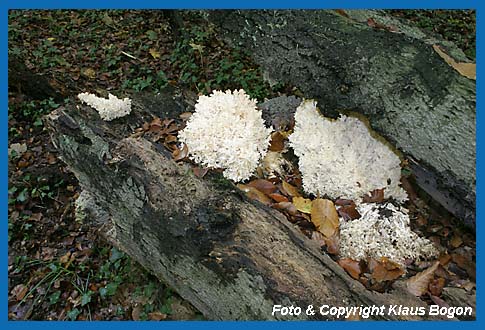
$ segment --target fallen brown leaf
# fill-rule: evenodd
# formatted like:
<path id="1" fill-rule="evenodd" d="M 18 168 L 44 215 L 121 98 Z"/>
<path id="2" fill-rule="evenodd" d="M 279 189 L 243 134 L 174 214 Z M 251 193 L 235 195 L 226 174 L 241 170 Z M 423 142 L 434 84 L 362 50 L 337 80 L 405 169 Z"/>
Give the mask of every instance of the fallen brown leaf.
<path id="1" fill-rule="evenodd" d="M 192 115 L 194 113 L 190 112 L 184 112 L 180 114 L 179 117 L 181 119 L 185 121 L 189 119 Z"/>
<path id="2" fill-rule="evenodd" d="M 187 157 L 188 153 L 188 148 L 186 144 L 184 143 L 182 147 L 182 149 L 176 148 L 172 154 L 173 158 L 175 161 L 179 161 L 184 159 Z"/>
<path id="3" fill-rule="evenodd" d="M 297 209 L 298 210 L 304 213 L 306 213 L 310 214 L 312 211 L 312 201 L 309 199 L 308 199 L 301 197 L 294 197 L 293 199 L 293 203 Z"/>
<path id="4" fill-rule="evenodd" d="M 280 202 L 287 202 L 289 201 L 288 198 L 280 194 L 276 193 L 271 193 L 273 194 L 269 194 L 269 198 L 270 197 L 275 201 L 279 203 Z"/>
<path id="5" fill-rule="evenodd" d="M 476 80 L 476 64 L 474 63 L 467 63 L 457 62 L 451 57 L 447 54 L 437 45 L 433 45 L 433 48 L 438 55 L 445 60 L 446 63 L 452 67 L 461 75 L 473 80 Z"/>
<path id="6" fill-rule="evenodd" d="M 333 236 L 337 231 L 339 227 L 339 220 L 337 212 L 335 207 L 332 201 L 325 199 L 318 198 L 313 201 L 311 209 L 311 220 L 319 231 L 326 237 L 329 238 Z"/>
<path id="7" fill-rule="evenodd" d="M 436 261 L 432 266 L 425 270 L 419 273 L 405 281 L 407 290 L 412 294 L 416 296 L 420 296 L 427 292 L 429 283 L 432 281 L 435 272 L 439 264 L 439 261 Z"/>
<path id="8" fill-rule="evenodd" d="M 207 173 L 209 169 L 208 168 L 194 167 L 193 170 L 195 176 L 199 178 L 203 178 Z"/>
<path id="9" fill-rule="evenodd" d="M 349 258 L 342 258 L 344 259 L 339 259 L 337 262 L 349 275 L 355 279 L 359 279 L 359 277 L 362 271 L 361 272 L 360 262 Z"/>
<path id="10" fill-rule="evenodd" d="M 351 205 L 355 204 L 353 200 L 346 199 L 342 199 L 338 198 L 340 199 L 335 200 L 335 203 L 334 204 L 338 206 L 342 206 Z"/>
<path id="11" fill-rule="evenodd" d="M 142 307 L 140 306 L 135 306 L 132 310 L 131 316 L 134 321 L 138 321 L 140 320 L 140 316 L 142 311 Z"/>
<path id="12" fill-rule="evenodd" d="M 373 279 L 378 282 L 387 281 L 391 281 L 396 279 L 403 275 L 405 271 L 396 263 L 392 261 L 385 257 L 384 257 L 379 260 L 371 259 L 369 262 L 369 269 L 371 273 Z"/>
<path id="13" fill-rule="evenodd" d="M 338 209 L 338 214 L 343 218 L 346 220 L 352 220 L 357 219 L 361 217 L 360 213 L 357 211 L 355 203 L 352 202 L 352 204 L 343 206 Z"/>
<path id="14" fill-rule="evenodd" d="M 366 203 L 380 203 L 384 201 L 384 188 L 381 189 L 376 189 L 370 192 L 370 196 L 369 194 L 364 195 L 363 198 L 363 202 Z"/>
<path id="15" fill-rule="evenodd" d="M 287 212 L 288 214 L 293 216 L 299 213 L 298 212 L 298 211 L 293 203 L 289 202 L 280 202 L 272 205 L 272 207 L 281 211 Z"/>
<path id="16" fill-rule="evenodd" d="M 251 199 L 257 200 L 262 203 L 266 205 L 268 205 L 272 204 L 272 200 L 268 197 L 262 192 L 255 188 L 248 185 L 241 184 L 237 184 L 237 187 L 241 190 L 245 192 L 247 197 Z"/>
<path id="17" fill-rule="evenodd" d="M 273 193 L 277 190 L 277 186 L 276 186 L 271 182 L 267 180 L 261 179 L 257 179 L 248 183 L 247 186 L 253 187 L 258 190 L 267 195 Z"/>
<path id="18" fill-rule="evenodd" d="M 457 235 L 455 235 L 451 238 L 450 243 L 450 244 L 453 248 L 457 248 L 462 245 L 463 241 L 461 237 Z"/>
<path id="19" fill-rule="evenodd" d="M 431 281 L 429 285 L 429 291 L 432 295 L 436 296 L 440 296 L 443 288 L 446 282 L 445 279 L 440 277 Z"/>
<path id="20" fill-rule="evenodd" d="M 156 117 L 150 122 L 148 130 L 151 132 L 152 132 L 156 133 L 160 131 L 162 127 L 162 123 L 160 118 Z"/>
<path id="21" fill-rule="evenodd" d="M 28 287 L 27 287 L 23 284 L 18 284 L 11 290 L 10 294 L 14 296 L 15 296 L 16 300 L 19 301 L 23 299 L 28 291 Z"/>
<path id="22" fill-rule="evenodd" d="M 167 318 L 167 314 L 162 313 L 158 311 L 154 312 L 148 313 L 148 318 L 151 320 L 158 321 L 163 320 Z"/>
<path id="23" fill-rule="evenodd" d="M 270 151 L 273 151 L 278 152 L 283 150 L 284 148 L 284 143 L 285 137 L 281 132 L 277 131 L 278 132 L 273 132 L 271 135 L 271 140 L 269 148 Z"/>
<path id="24" fill-rule="evenodd" d="M 329 238 L 325 238 L 326 248 L 327 253 L 334 255 L 338 255 L 339 253 L 339 247 L 340 239 L 338 233 L 337 233 Z"/>
<path id="25" fill-rule="evenodd" d="M 293 197 L 297 197 L 301 196 L 297 188 L 290 184 L 285 181 L 283 181 L 282 184 L 282 192 L 288 196 Z"/>
<path id="26" fill-rule="evenodd" d="M 325 238 L 322 233 L 321 233 L 317 231 L 313 231 L 311 235 L 311 239 L 319 244 L 320 247 L 322 247 L 326 245 Z"/>

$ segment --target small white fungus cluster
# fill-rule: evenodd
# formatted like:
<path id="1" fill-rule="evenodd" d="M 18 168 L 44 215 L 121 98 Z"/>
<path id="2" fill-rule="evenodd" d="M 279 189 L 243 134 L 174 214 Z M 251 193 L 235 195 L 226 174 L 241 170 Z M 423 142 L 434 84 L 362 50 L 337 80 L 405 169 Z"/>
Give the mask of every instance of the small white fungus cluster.
<path id="1" fill-rule="evenodd" d="M 409 228 L 410 220 L 406 209 L 401 207 L 397 207 L 390 203 L 383 204 L 367 203 L 362 203 L 356 207 L 361 215 L 360 219 L 348 221 L 341 221 L 340 226 L 340 256 L 344 258 L 351 258 L 355 260 L 364 260 L 369 257 L 378 259 L 382 257 L 387 257 L 396 263 L 403 264 L 406 259 L 427 259 L 438 256 L 438 252 L 432 242 L 427 239 L 420 237 Z"/>
<path id="2" fill-rule="evenodd" d="M 83 102 L 97 110 L 100 116 L 103 120 L 108 121 L 128 115 L 131 111 L 131 100 L 128 98 L 120 99 L 110 93 L 108 99 L 97 97 L 96 95 L 89 93 L 82 93 L 78 94 L 78 98 Z"/>
<path id="3" fill-rule="evenodd" d="M 265 127 L 261 114 L 256 108 L 256 100 L 251 100 L 244 90 L 230 92 L 215 91 L 209 96 L 200 96 L 196 105 L 194 114 L 190 117 L 185 128 L 178 135 L 179 140 L 187 145 L 191 159 L 200 164 L 207 167 L 224 169 L 223 176 L 237 182 L 249 178 L 257 167 L 260 160 L 266 153 L 269 144 L 271 130 Z"/>
<path id="4" fill-rule="evenodd" d="M 362 196 L 373 190 L 385 188 L 384 193 L 386 198 L 393 197 L 399 201 L 407 200 L 407 196 L 404 190 L 399 186 L 401 170 L 399 157 L 382 142 L 372 137 L 366 125 L 357 118 L 342 116 L 335 121 L 324 117 L 319 112 L 314 101 L 305 99 L 296 110 L 294 133 L 289 136 L 290 144 L 299 159 L 299 168 L 302 174 L 303 187 L 306 192 L 321 195 L 326 194 L 332 198 L 344 198 L 351 199 L 359 203 Z"/>

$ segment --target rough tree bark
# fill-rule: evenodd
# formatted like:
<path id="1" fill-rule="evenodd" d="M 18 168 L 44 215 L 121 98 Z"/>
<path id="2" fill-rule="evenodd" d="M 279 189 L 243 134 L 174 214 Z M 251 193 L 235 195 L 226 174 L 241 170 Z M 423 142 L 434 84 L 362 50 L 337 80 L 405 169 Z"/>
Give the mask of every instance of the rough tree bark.
<path id="1" fill-rule="evenodd" d="M 399 282 L 391 293 L 382 294 L 366 290 L 359 282 L 352 279 L 328 256 L 321 251 L 280 213 L 257 202 L 249 200 L 231 183 L 225 180 L 218 174 L 211 174 L 202 179 L 195 177 L 188 164 L 175 162 L 165 149 L 143 138 L 130 137 L 133 130 L 156 116 L 162 118 L 177 118 L 178 114 L 191 109 L 181 96 L 165 93 L 160 95 L 134 99 L 132 115 L 110 122 L 103 122 L 91 107 L 72 105 L 55 111 L 48 116 L 46 122 L 51 132 L 53 141 L 63 159 L 76 175 L 83 190 L 83 213 L 96 219 L 101 232 L 115 244 L 172 287 L 211 320 L 274 319 L 285 318 L 271 315 L 273 304 L 302 306 L 327 304 L 333 306 L 385 305 L 426 306 L 424 302 L 406 292 Z M 376 319 L 420 319 L 429 317 L 386 315 L 372 317 Z M 303 313 L 299 318 L 318 318 L 323 316 L 308 316 Z"/>
<path id="2" fill-rule="evenodd" d="M 458 62 L 468 62 L 466 56 L 452 44 L 426 34 L 416 28 L 410 27 L 380 11 L 353 10 L 347 11 L 322 10 L 316 11 L 294 10 L 273 11 L 213 11 L 209 16 L 210 20 L 217 25 L 224 36 L 234 44 L 248 50 L 255 60 L 263 69 L 270 82 L 281 82 L 293 85 L 303 92 L 303 97 L 316 99 L 324 113 L 332 116 L 341 111 L 356 111 L 367 116 L 372 127 L 383 135 L 414 161 L 410 163 L 419 184 L 448 210 L 471 226 L 475 227 L 475 82 L 460 75 L 452 68 L 433 50 L 432 45 L 440 45 Z"/>

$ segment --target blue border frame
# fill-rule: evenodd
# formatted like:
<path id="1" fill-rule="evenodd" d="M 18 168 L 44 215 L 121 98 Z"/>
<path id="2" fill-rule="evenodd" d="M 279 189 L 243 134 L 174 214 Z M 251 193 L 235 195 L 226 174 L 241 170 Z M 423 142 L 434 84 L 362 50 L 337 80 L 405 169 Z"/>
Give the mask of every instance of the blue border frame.
<path id="1" fill-rule="evenodd" d="M 298 327 L 309 329 L 319 329 L 323 327 L 352 328 L 386 328 L 390 326 L 400 328 L 411 326 L 418 327 L 438 326 L 444 329 L 451 329 L 458 325 L 453 322 L 414 322 L 410 324 L 406 322 L 332 322 L 323 324 L 319 322 L 259 322 L 255 321 L 241 322 L 209 322 L 201 321 L 179 322 L 131 322 L 127 321 L 89 322 L 82 321 L 65 323 L 60 321 L 45 322 L 35 321 L 8 321 L 8 274 L 7 270 L 8 258 L 8 209 L 7 205 L 8 195 L 8 96 L 7 85 L 8 63 L 7 59 L 8 25 L 8 9 L 60 9 L 65 8 L 92 9 L 96 8 L 101 9 L 109 8 L 118 9 L 153 9 L 160 8 L 173 9 L 177 8 L 188 9 L 198 8 L 203 9 L 255 9 L 266 8 L 270 9 L 301 8 L 337 8 L 348 9 L 352 8 L 399 9 L 477 9 L 477 54 L 482 54 L 482 28 L 480 24 L 483 19 L 481 0 L 442 1 L 432 0 L 387 1 L 377 0 L 356 1 L 356 0 L 333 1 L 301 0 L 297 1 L 279 0 L 264 1 L 252 0 L 233 2 L 217 0 L 202 2 L 194 0 L 175 0 L 167 3 L 145 0 L 132 1 L 120 0 L 97 1 L 87 0 L 81 2 L 72 0 L 57 1 L 39 0 L 11 1 L 5 0 L 0 2 L 1 13 L 0 17 L 1 45 L 2 94 L 1 131 L 0 151 L 2 156 L 1 169 L 3 174 L 0 178 L 1 213 L 4 220 L 0 226 L 0 230 L 3 243 L 1 247 L 0 264 L 4 265 L 2 268 L 0 290 L 1 296 L 0 327 L 25 329 L 50 327 L 60 329 L 67 326 L 74 329 L 127 328 L 152 329 L 156 327 L 175 329 L 188 327 L 196 329 L 231 328 L 287 329 Z M 480 218 L 484 215 L 484 207 L 479 203 L 483 189 L 482 170 L 480 165 L 483 154 L 481 143 L 484 134 L 479 125 L 484 122 L 484 114 L 477 110 L 477 258 L 477 275 L 482 270 L 481 241 L 480 235 L 483 231 Z M 477 276 L 477 321 L 460 323 L 458 326 L 473 328 L 483 327 L 483 320 L 481 292 L 481 277 Z M 477 95 L 481 95 L 483 89 L 482 84 L 477 82 Z M 481 63 L 477 63 L 477 76 L 481 77 Z M 477 100 L 477 109 L 483 104 L 480 96 Z"/>

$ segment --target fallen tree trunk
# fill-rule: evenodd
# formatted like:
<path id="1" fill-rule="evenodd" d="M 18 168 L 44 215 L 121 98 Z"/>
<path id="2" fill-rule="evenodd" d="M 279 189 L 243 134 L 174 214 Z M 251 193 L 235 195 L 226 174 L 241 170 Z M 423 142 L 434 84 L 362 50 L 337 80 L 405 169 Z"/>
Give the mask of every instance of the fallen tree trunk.
<path id="1" fill-rule="evenodd" d="M 280 10 L 276 11 L 215 11 L 210 14 L 210 19 L 230 42 L 247 50 L 264 71 L 270 82 L 283 82 L 293 85 L 303 92 L 304 97 L 318 99 L 320 107 L 326 115 L 336 115 L 337 111 L 355 111 L 366 115 L 372 127 L 384 136 L 411 159 L 411 166 L 420 186 L 452 213 L 470 226 L 475 227 L 475 112 L 476 100 L 475 81 L 462 76 L 445 62 L 433 49 L 433 45 L 439 45 L 458 62 L 468 62 L 464 54 L 452 44 L 428 35 L 378 11 L 346 10 Z"/>
<path id="2" fill-rule="evenodd" d="M 317 245 L 306 237 L 280 213 L 255 201 L 249 200 L 232 184 L 215 172 L 202 179 L 196 177 L 188 164 L 175 162 L 165 149 L 141 137 L 129 137 L 133 130 L 155 117 L 176 119 L 180 113 L 191 110 L 181 97 L 176 97 L 169 93 L 133 100 L 133 111 L 129 116 L 110 122 L 103 122 L 91 107 L 72 105 L 55 111 L 48 116 L 46 121 L 61 156 L 78 178 L 83 191 L 84 212 L 91 212 L 101 227 L 100 231 L 119 247 L 173 288 L 207 317 L 214 320 L 333 319 L 335 315 L 319 315 L 317 306 L 382 306 L 386 310 L 393 305 L 426 308 L 426 303 L 408 293 L 399 282 L 391 293 L 382 294 L 366 290 L 363 285 L 349 277 L 329 256 L 321 252 Z M 301 306 L 304 312 L 298 316 L 272 315 L 273 304 L 287 306 Z M 424 319 L 432 317 L 383 313 L 370 317 L 374 319 Z M 305 315 L 305 308 L 311 304 L 317 309 L 316 315 Z"/>

